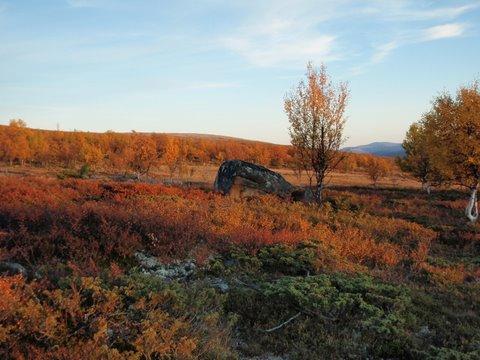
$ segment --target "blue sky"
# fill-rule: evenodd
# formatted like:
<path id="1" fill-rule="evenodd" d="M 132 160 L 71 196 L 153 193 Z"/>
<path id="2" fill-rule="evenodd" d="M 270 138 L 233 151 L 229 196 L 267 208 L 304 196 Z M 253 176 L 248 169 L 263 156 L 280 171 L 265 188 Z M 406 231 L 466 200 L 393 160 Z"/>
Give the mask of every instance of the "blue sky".
<path id="1" fill-rule="evenodd" d="M 63 130 L 184 132 L 213 133 L 288 144 L 288 121 L 283 112 L 283 96 L 304 76 L 306 61 L 324 62 L 335 81 L 349 81 L 351 93 L 346 132 L 349 146 L 376 141 L 401 141 L 408 126 L 427 110 L 434 95 L 444 90 L 452 91 L 480 76 L 480 1 L 363 0 L 340 0 L 336 1 L 308 0 L 223 1 L 217 0 L 175 1 L 133 0 L 0 0 L 0 123 L 6 123 L 12 118 L 22 118 L 32 127 L 55 129 L 58 123 Z"/>

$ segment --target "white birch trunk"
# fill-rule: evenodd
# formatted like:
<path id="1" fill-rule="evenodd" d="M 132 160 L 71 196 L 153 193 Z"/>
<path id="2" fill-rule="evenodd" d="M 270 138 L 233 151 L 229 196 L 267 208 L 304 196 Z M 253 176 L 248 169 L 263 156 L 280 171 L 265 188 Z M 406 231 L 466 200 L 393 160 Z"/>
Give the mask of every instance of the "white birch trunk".
<path id="1" fill-rule="evenodd" d="M 478 207 L 477 193 L 478 191 L 478 183 L 477 185 L 472 191 L 469 202 L 466 208 L 465 213 L 468 219 L 473 223 L 477 221 L 479 216 Z"/>

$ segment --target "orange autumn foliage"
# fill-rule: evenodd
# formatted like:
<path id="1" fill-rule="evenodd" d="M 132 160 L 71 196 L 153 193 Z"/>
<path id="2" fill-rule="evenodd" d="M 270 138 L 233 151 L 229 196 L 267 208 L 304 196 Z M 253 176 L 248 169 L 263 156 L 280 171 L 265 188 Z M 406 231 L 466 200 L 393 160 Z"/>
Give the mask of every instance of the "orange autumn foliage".
<path id="1" fill-rule="evenodd" d="M 187 359 L 194 358 L 198 343 L 191 323 L 186 319 L 176 318 L 158 307 L 164 299 L 162 296 L 153 297 L 149 295 L 140 298 L 131 306 L 136 309 L 136 315 L 139 319 L 131 318 L 122 308 L 133 298 L 128 294 L 135 289 L 128 286 L 121 291 L 117 289 L 106 289 L 99 279 L 84 277 L 75 279 L 67 289 L 42 289 L 40 283 L 27 284 L 22 277 L 0 277 L 0 288 L 2 292 L 0 303 L 0 355 L 4 358 L 24 359 L 28 358 L 43 359 L 98 359 L 102 358 L 131 359 L 155 358 L 157 353 L 163 356 Z M 126 332 L 125 341 L 131 343 L 130 349 L 121 352 L 112 347 L 109 339 L 113 332 Z"/>
<path id="2" fill-rule="evenodd" d="M 194 258 L 201 272 L 221 258 L 240 253 L 239 260 L 254 261 L 271 248 L 308 249 L 298 257 L 311 256 L 312 271 L 324 274 L 346 272 L 355 277 L 357 273 L 368 274 L 390 282 L 407 284 L 412 281 L 436 287 L 447 287 L 479 279 L 479 268 L 470 265 L 432 259 L 432 253 L 462 249 L 478 254 L 479 236 L 474 227 L 454 228 L 455 214 L 460 211 L 455 194 L 447 193 L 435 201 L 420 193 L 413 200 L 411 190 L 362 188 L 326 189 L 326 203 L 321 208 L 300 203 L 286 202 L 272 196 L 243 199 L 228 198 L 205 190 L 141 183 L 123 183 L 110 181 L 0 176 L 0 260 L 18 262 L 41 273 L 40 277 L 1 276 L 0 284 L 0 358 L 71 359 L 99 358 L 122 359 L 177 358 L 217 358 L 228 349 L 231 329 L 221 316 L 217 297 L 211 297 L 215 291 L 201 280 L 190 282 L 192 299 L 185 299 L 188 286 L 180 282 L 166 288 L 163 279 L 156 284 L 152 277 L 135 273 L 135 251 L 140 250 L 157 257 L 164 262 Z M 455 246 L 444 246 L 453 240 Z"/>
<path id="3" fill-rule="evenodd" d="M 275 168 L 288 167 L 294 168 L 295 161 L 293 147 L 225 137 L 144 133 L 116 133 L 111 131 L 101 133 L 37 130 L 13 123 L 9 126 L 0 126 L 0 161 L 10 164 L 18 163 L 22 164 L 27 163 L 37 166 L 52 166 L 75 167 L 84 164 L 107 171 L 123 171 L 132 170 L 141 173 L 146 173 L 160 165 L 167 165 L 170 174 L 182 170 L 183 163 L 198 164 L 218 163 L 228 159 L 239 159 L 256 163 Z M 348 172 L 366 169 L 373 156 L 364 154 L 348 154 L 339 167 L 340 171 Z M 383 159 L 390 169 L 395 167 L 393 159 Z"/>
<path id="4" fill-rule="evenodd" d="M 205 259 L 209 253 L 221 252 L 234 246 L 241 246 L 254 253 L 265 245 L 281 244 L 292 245 L 313 241 L 318 245 L 320 260 L 329 263 L 338 258 L 338 268 L 373 267 L 396 267 L 402 260 L 411 258 L 423 262 L 436 232 L 405 220 L 365 214 L 353 217 L 349 211 L 332 212 L 328 207 L 321 211 L 317 207 L 294 203 L 286 203 L 270 195 L 248 200 L 239 200 L 196 189 L 186 189 L 157 185 L 75 180 L 60 180 L 36 178 L 15 179 L 3 176 L 0 180 L 0 221 L 2 257 L 30 264 L 60 261 L 73 261 L 78 264 L 84 264 L 83 271 L 94 276 L 96 269 L 88 264 L 92 261 L 110 262 L 130 258 L 136 250 L 145 249 L 154 255 L 167 259 L 195 256 Z"/>

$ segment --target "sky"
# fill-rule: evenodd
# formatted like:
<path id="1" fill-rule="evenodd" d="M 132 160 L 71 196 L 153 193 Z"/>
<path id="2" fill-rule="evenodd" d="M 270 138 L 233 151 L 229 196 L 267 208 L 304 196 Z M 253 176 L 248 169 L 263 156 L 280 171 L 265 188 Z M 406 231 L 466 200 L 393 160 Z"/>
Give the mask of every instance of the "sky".
<path id="1" fill-rule="evenodd" d="M 480 77 L 480 0 L 449 1 L 395 0 L 256 0 L 174 0 L 0 0 L 0 124 L 7 124 L 10 119 L 20 118 L 33 128 L 93 131 L 120 131 L 210 133 L 285 144 L 289 142 L 288 120 L 283 110 L 284 95 L 303 78 L 308 60 L 317 65 L 324 63 L 333 80 L 349 82 L 350 94 L 345 134 L 348 138 L 346 145 L 358 145 L 376 141 L 401 142 L 409 125 L 427 111 L 434 96 L 443 91 L 451 91 Z"/>

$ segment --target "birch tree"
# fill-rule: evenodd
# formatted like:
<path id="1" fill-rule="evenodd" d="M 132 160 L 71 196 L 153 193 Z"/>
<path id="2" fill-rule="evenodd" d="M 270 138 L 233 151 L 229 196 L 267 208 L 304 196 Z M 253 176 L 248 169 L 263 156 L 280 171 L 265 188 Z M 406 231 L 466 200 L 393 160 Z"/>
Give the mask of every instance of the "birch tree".
<path id="1" fill-rule="evenodd" d="M 478 82 L 474 82 L 471 86 L 461 86 L 455 97 L 448 94 L 443 94 L 436 98 L 431 111 L 425 115 L 426 129 L 432 136 L 432 159 L 438 168 L 442 168 L 444 175 L 456 184 L 466 187 L 470 192 L 470 199 L 465 210 L 466 217 L 472 222 L 477 221 L 479 216 L 478 205 L 478 192 L 480 185 L 480 91 Z"/>
<path id="2" fill-rule="evenodd" d="M 445 182 L 447 178 L 442 172 L 442 169 L 437 166 L 434 158 L 439 154 L 433 153 L 431 130 L 426 128 L 425 118 L 411 125 L 402 144 L 405 151 L 405 158 L 398 158 L 398 164 L 403 171 L 411 173 L 415 178 L 421 182 L 423 190 L 430 194 L 432 186 L 437 186 Z M 428 118 L 428 114 L 424 116 Z"/>
<path id="3" fill-rule="evenodd" d="M 295 150 L 296 159 L 300 168 L 306 173 L 310 181 L 310 186 L 314 185 L 313 191 L 316 202 L 320 204 L 322 200 L 322 194 L 327 174 L 335 169 L 343 158 L 342 154 L 339 150 L 345 139 L 343 132 L 346 120 L 345 111 L 349 96 L 349 91 L 346 83 L 334 84 L 331 80 L 324 65 L 316 69 L 311 62 L 307 64 L 306 79 L 301 81 L 291 92 L 286 95 L 284 103 L 284 108 L 290 123 L 289 131 L 292 144 Z"/>

